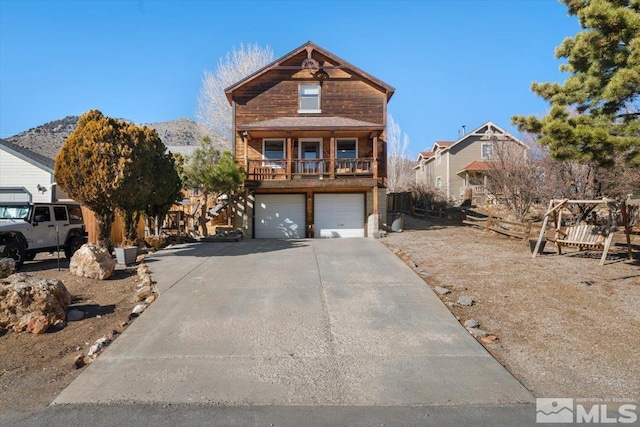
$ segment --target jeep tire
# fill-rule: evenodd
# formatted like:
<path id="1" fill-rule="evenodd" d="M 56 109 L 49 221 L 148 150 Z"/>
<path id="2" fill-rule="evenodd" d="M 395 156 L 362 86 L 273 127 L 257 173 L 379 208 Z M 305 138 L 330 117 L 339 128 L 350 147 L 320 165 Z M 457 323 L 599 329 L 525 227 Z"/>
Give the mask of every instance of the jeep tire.
<path id="1" fill-rule="evenodd" d="M 71 258 L 76 251 L 84 244 L 84 240 L 81 237 L 77 236 L 74 236 L 70 237 L 65 246 L 64 253 L 65 251 L 65 257 L 69 260 L 71 260 Z"/>

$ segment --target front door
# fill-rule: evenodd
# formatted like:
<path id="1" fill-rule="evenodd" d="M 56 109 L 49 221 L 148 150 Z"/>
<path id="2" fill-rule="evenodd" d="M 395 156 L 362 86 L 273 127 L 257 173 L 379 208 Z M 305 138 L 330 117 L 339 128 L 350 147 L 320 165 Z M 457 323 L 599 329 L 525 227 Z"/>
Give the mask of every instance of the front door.
<path id="1" fill-rule="evenodd" d="M 299 172 L 305 174 L 315 174 L 322 173 L 322 162 L 317 161 L 322 158 L 322 154 L 321 139 L 299 139 Z"/>

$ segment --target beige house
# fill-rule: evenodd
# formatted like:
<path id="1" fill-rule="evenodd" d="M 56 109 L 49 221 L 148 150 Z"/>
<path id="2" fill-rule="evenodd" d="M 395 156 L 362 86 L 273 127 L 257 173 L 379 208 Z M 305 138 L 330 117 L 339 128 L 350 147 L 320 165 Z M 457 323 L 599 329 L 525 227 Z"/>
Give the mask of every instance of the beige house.
<path id="1" fill-rule="evenodd" d="M 431 150 L 419 153 L 415 168 L 415 177 L 417 185 L 437 190 L 448 201 L 461 203 L 469 194 L 475 204 L 485 203 L 491 197 L 486 191 L 488 181 L 487 172 L 490 166 L 494 141 L 512 141 L 517 147 L 521 147 L 524 155 L 527 147 L 524 143 L 490 121 L 464 135 L 456 141 L 436 141 Z"/>

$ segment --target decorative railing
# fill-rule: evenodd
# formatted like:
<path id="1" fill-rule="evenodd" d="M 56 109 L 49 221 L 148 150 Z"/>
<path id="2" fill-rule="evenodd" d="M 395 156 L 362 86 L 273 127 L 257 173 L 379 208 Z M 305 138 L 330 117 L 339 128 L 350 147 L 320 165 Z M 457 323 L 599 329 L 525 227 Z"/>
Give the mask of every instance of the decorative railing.
<path id="1" fill-rule="evenodd" d="M 287 174 L 287 159 L 271 160 L 248 160 L 247 179 L 255 181 L 274 180 L 281 180 L 305 178 L 315 178 L 320 179 L 332 176 L 331 169 L 331 164 L 333 163 L 333 176 L 337 177 L 356 176 L 372 176 L 374 172 L 373 170 L 374 160 L 371 158 L 355 158 L 351 159 L 334 159 L 332 163 L 331 159 L 295 159 L 291 160 L 291 175 Z"/>

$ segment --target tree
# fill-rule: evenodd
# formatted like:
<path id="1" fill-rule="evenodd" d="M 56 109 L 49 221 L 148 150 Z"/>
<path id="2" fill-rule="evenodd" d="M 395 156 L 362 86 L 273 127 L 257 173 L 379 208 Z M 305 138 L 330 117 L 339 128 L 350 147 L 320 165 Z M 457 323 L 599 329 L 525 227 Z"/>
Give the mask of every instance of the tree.
<path id="1" fill-rule="evenodd" d="M 233 140 L 232 117 L 232 109 L 225 95 L 224 90 L 273 61 L 273 52 L 269 46 L 262 47 L 256 44 L 241 45 L 233 48 L 231 52 L 227 54 L 225 58 L 220 58 L 215 73 L 205 69 L 195 114 L 198 120 L 214 137 L 223 141 L 230 147 Z"/>
<path id="2" fill-rule="evenodd" d="M 122 184 L 125 176 L 121 173 L 123 164 L 126 160 L 122 155 L 122 146 L 121 142 L 124 138 L 123 126 L 118 120 L 106 117 L 99 110 L 91 110 L 80 117 L 76 129 L 69 136 L 55 160 L 54 175 L 58 184 L 74 199 L 85 205 L 95 213 L 98 226 L 98 242 L 108 246 L 111 228 L 115 215 L 115 200 L 113 196 Z"/>
<path id="3" fill-rule="evenodd" d="M 188 156 L 183 167 L 185 187 L 202 190 L 204 197 L 204 201 L 200 218 L 200 223 L 204 237 L 207 235 L 206 220 L 206 213 L 209 193 L 217 195 L 224 194 L 229 197 L 242 185 L 244 178 L 244 171 L 237 167 L 236 163 L 231 153 L 227 151 L 222 153 L 214 147 L 210 138 L 205 137 L 198 148 L 194 152 L 192 156 Z"/>
<path id="4" fill-rule="evenodd" d="M 560 66 L 560 70 L 571 74 L 564 83 L 532 83 L 532 90 L 551 104 L 550 112 L 541 119 L 531 116 L 516 116 L 511 119 L 523 131 L 527 131 L 540 135 L 540 144 L 549 147 L 551 155 L 562 160 L 576 160 L 582 162 L 594 162 L 611 167 L 617 154 L 621 155 L 627 163 L 639 167 L 640 162 L 640 3 L 636 0 L 561 0 L 567 5 L 570 15 L 577 16 L 583 29 L 573 38 L 566 38 L 555 52 L 556 58 L 565 58 L 568 62 Z"/>
<path id="5" fill-rule="evenodd" d="M 407 134 L 402 132 L 400 127 L 390 114 L 387 117 L 387 144 L 388 148 L 387 167 L 387 186 L 389 193 L 407 191 L 412 187 L 415 180 L 415 175 L 413 169 L 415 163 L 410 153 L 408 153 L 409 142 L 409 138 Z"/>
<path id="6" fill-rule="evenodd" d="M 111 228 L 117 208 L 123 213 L 125 228 L 125 240 L 133 243 L 136 239 L 136 226 L 141 214 L 151 210 L 158 212 L 175 201 L 177 196 L 176 188 L 179 184 L 179 178 L 170 155 L 165 153 L 166 148 L 154 130 L 104 116 L 100 111 L 91 110 L 80 118 L 76 129 L 67 139 L 56 159 L 54 170 L 57 182 L 74 199 L 89 207 L 96 215 L 98 226 L 98 242 L 108 246 Z"/>
<path id="7" fill-rule="evenodd" d="M 491 156 L 487 163 L 488 191 L 505 204 L 517 221 L 523 221 L 533 203 L 539 196 L 539 189 L 543 176 L 543 171 L 540 167 L 539 162 L 532 154 L 531 147 L 524 147 L 507 136 L 492 135 Z"/>

